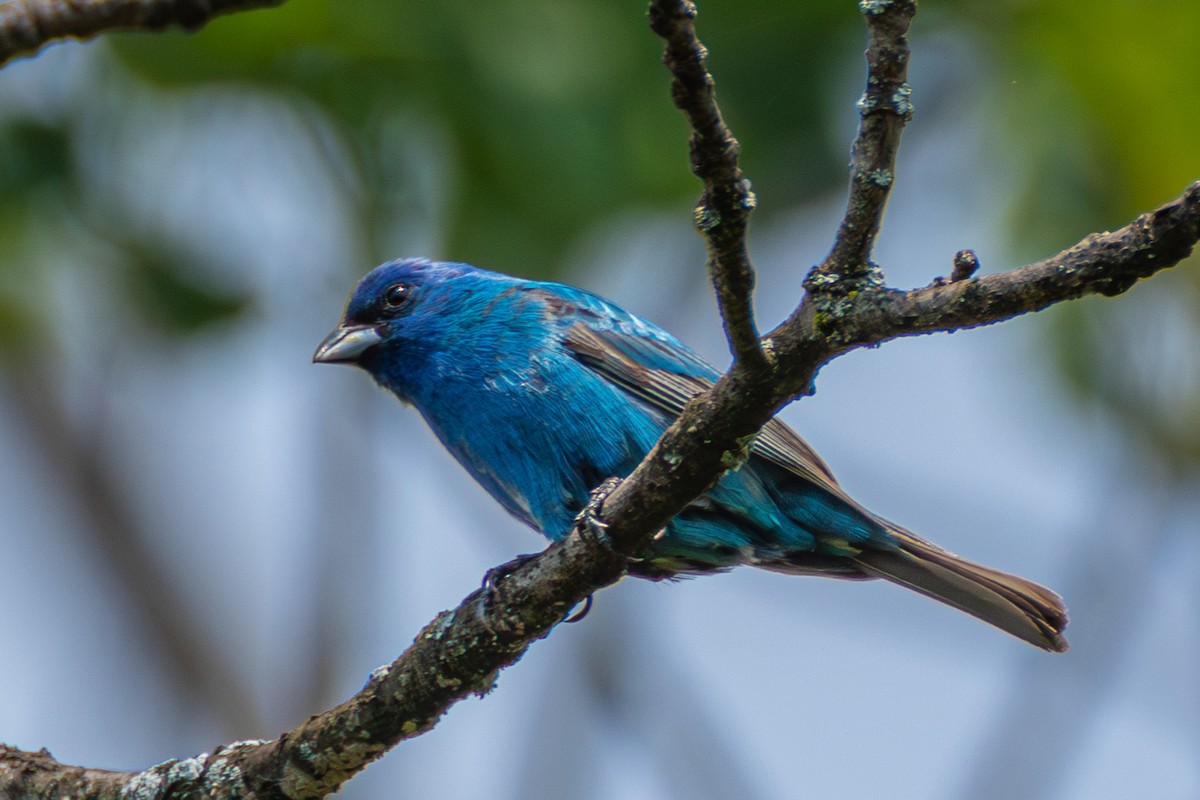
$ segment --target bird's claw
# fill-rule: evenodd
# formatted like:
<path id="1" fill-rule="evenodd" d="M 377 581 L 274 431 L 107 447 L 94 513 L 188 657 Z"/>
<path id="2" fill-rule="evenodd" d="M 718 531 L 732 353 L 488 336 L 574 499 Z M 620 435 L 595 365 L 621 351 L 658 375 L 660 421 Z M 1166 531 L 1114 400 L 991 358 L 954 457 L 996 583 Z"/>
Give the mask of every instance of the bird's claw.
<path id="1" fill-rule="evenodd" d="M 574 519 L 574 524 L 580 534 L 588 537 L 595 542 L 607 540 L 607 530 L 609 525 L 601 515 L 602 508 L 605 501 L 621 483 L 623 479 L 611 476 L 592 490 L 587 504 Z M 586 608 L 583 613 L 586 614 Z"/>
<path id="2" fill-rule="evenodd" d="M 509 561 L 496 567 L 489 569 L 485 575 L 482 584 L 482 588 L 490 591 L 495 589 L 501 580 L 537 558 L 539 554 L 522 554 Z"/>
<path id="3" fill-rule="evenodd" d="M 576 623 L 581 621 L 587 616 L 593 605 L 593 595 L 589 594 L 584 599 L 578 611 L 574 611 L 564 622 L 569 623 Z"/>
<path id="4" fill-rule="evenodd" d="M 587 504 L 574 519 L 574 525 L 581 535 L 595 542 L 606 541 L 608 524 L 600 515 L 604 500 L 621 484 L 621 478 L 611 477 L 592 490 Z M 482 587 L 484 608 L 490 607 L 499 600 L 501 581 L 533 560 L 540 554 L 523 554 L 508 562 L 488 570 L 482 582 Z M 574 611 L 565 621 L 572 623 L 580 621 L 586 617 L 593 604 L 593 595 L 588 595 L 581 603 L 578 611 Z"/>
<path id="5" fill-rule="evenodd" d="M 539 554 L 522 554 L 511 560 L 487 571 L 481 585 L 484 607 L 490 607 L 499 599 L 500 591 L 499 585 L 502 580 L 530 562 L 536 559 Z"/>

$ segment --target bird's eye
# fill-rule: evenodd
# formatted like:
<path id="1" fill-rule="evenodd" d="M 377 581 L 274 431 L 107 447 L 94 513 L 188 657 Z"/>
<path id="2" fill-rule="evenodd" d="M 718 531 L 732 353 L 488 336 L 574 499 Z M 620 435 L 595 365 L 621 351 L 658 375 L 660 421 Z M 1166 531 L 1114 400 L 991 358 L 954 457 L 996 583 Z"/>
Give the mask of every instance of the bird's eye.
<path id="1" fill-rule="evenodd" d="M 406 284 L 398 283 L 390 286 L 385 290 L 383 297 L 385 306 L 390 309 L 395 309 L 400 307 L 406 303 L 411 293 L 410 287 Z"/>

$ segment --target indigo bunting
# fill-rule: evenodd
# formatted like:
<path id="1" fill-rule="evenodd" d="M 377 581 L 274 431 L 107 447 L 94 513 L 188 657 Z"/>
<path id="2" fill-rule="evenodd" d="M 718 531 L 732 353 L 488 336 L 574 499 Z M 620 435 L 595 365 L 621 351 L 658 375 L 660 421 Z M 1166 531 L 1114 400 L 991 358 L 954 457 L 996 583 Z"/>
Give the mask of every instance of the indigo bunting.
<path id="1" fill-rule="evenodd" d="M 593 488 L 611 476 L 628 476 L 690 397 L 710 386 L 720 372 L 667 332 L 597 296 L 569 285 L 520 279 L 458 263 L 405 258 L 387 263 L 365 275 L 353 292 L 340 325 L 318 346 L 313 361 L 355 363 L 403 402 L 415 406 L 442 443 L 483 488 L 510 513 L 553 541 L 567 536 Z M 951 605 L 1042 649 L 1065 652 L 1066 611 L 1056 593 L 1024 579 L 969 562 L 866 510 L 848 495 L 813 449 L 784 423 L 774 419 L 760 431 L 744 464 L 725 473 L 710 491 L 686 507 L 629 564 L 629 573 L 653 579 L 716 572 L 746 564 L 786 573 L 850 579 L 883 578 Z"/>

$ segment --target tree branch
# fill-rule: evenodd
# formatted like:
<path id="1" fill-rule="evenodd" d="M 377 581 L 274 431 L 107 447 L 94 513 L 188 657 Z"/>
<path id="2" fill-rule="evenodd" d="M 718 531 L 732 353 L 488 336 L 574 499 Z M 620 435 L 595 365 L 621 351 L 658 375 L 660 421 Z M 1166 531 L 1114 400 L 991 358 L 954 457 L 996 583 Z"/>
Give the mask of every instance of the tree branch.
<path id="1" fill-rule="evenodd" d="M 88 39 L 107 31 L 130 30 L 158 31 L 175 26 L 190 31 L 199 30 L 214 17 L 226 13 L 279 5 L 285 0 L 69 0 L 15 0 L 0 4 L 0 67 L 17 56 L 36 54 L 45 45 L 63 38 Z"/>
<path id="2" fill-rule="evenodd" d="M 903 292 L 881 288 L 849 298 L 832 311 L 817 312 L 807 300 L 792 316 L 763 340 L 765 349 L 774 356 L 774 367 L 763 377 L 735 363 L 711 390 L 694 398 L 641 464 L 603 505 L 616 547 L 631 553 L 645 531 L 659 529 L 694 498 L 700 495 L 725 471 L 745 457 L 751 438 L 779 407 L 799 395 L 809 393 L 818 368 L 845 352 L 903 336 L 952 331 L 995 323 L 1060 302 L 1090 294 L 1114 296 L 1128 290 L 1139 280 L 1178 263 L 1189 255 L 1200 237 L 1200 184 L 1193 183 L 1182 196 L 1113 233 L 1092 234 L 1073 247 L 1043 261 L 1009 272 Z"/>
<path id="3" fill-rule="evenodd" d="M 1137 281 L 1174 266 L 1189 256 L 1200 237 L 1200 181 L 1191 184 L 1181 196 L 1141 216 L 1117 231 L 1090 234 L 1075 245 L 1047 259 L 1003 273 L 933 283 L 927 287 L 906 291 L 881 288 L 864 292 L 822 313 L 806 302 L 789 319 L 766 337 L 765 342 L 779 350 L 779 359 L 788 361 L 783 391 L 801 391 L 821 364 L 850 350 L 905 336 L 961 330 L 999 322 L 1064 301 L 1092 294 L 1114 297 L 1128 291 Z M 803 353 L 815 353 L 811 369 L 803 361 Z"/>
<path id="4" fill-rule="evenodd" d="M 755 275 L 744 243 L 747 220 L 757 201 L 738 164 L 740 146 L 725 123 L 715 99 L 713 79 L 706 66 L 707 51 L 697 37 L 694 25 L 696 6 L 689 0 L 653 0 L 649 9 L 650 28 L 666 42 L 662 61 L 673 75 L 672 97 L 676 106 L 687 116 L 692 130 L 690 142 L 692 172 L 704 182 L 704 191 L 694 210 L 695 225 L 705 238 L 708 254 L 708 267 L 733 358 L 761 369 L 766 365 L 754 319 L 752 296 Z"/>
<path id="5" fill-rule="evenodd" d="M 85 800 L 125 797 L 146 800 L 200 796 L 207 798 L 323 798 L 396 743 L 428 731 L 451 705 L 467 696 L 489 692 L 500 669 L 517 661 L 532 642 L 546 635 L 578 602 L 600 587 L 616 582 L 625 572 L 626 559 L 593 536 L 575 534 L 495 579 L 492 589 L 477 589 L 454 610 L 444 612 L 431 622 L 398 660 L 373 672 L 361 692 L 335 708 L 314 717 L 275 740 L 236 743 L 190 759 L 169 761 L 137 774 L 92 770 L 58 764 L 47 752 L 31 753 L 0 746 L 0 787 L 11 796 L 31 797 L 68 796 Z"/>
<path id="6" fill-rule="evenodd" d="M 1008 273 L 956 280 L 906 292 L 886 289 L 867 264 L 890 183 L 871 178 L 880 168 L 890 172 L 905 111 L 897 100 L 908 52 L 902 42 L 915 4 L 898 0 L 862 1 L 891 105 L 887 110 L 865 109 L 853 175 L 850 204 L 830 258 L 808 277 L 822 276 L 789 319 L 762 340 L 765 368 L 741 356 L 711 390 L 695 396 L 635 471 L 602 503 L 607 536 L 596 536 L 594 526 L 579 523 L 572 535 L 532 559 L 496 574 L 492 589 L 473 592 L 457 609 L 439 615 L 396 662 L 373 673 L 361 693 L 270 742 L 238 743 L 192 760 L 168 762 L 138 774 L 87 771 L 60 766 L 47 755 L 0 749 L 0 785 L 43 795 L 52 783 L 82 787 L 75 797 L 114 798 L 117 785 L 138 799 L 204 795 L 212 797 L 313 798 L 326 795 L 397 742 L 428 730 L 455 701 L 490 690 L 498 670 L 517 661 L 532 642 L 546 635 L 576 602 L 625 575 L 626 557 L 747 455 L 755 433 L 784 402 L 809 391 L 817 369 L 835 356 L 896 337 L 989 324 L 1087 294 L 1117 295 L 1138 281 L 1187 257 L 1200 236 L 1200 183 L 1194 184 L 1179 198 L 1116 232 L 1092 235 L 1057 256 Z M 730 232 L 723 242 L 744 256 L 744 213 L 735 213 L 732 227 L 723 202 L 748 191 L 734 159 L 712 173 L 704 159 L 706 187 L 702 208 L 716 208 L 716 227 Z M 740 357 L 749 319 L 749 266 L 735 277 L 714 265 L 714 281 L 735 309 L 725 321 Z M 667 32 L 668 56 L 702 66 L 702 48 L 670 56 L 680 18 L 690 27 L 688 6 L 656 2 L 651 23 Z M 714 118 L 689 114 L 698 144 L 717 134 L 726 155 L 737 150 L 726 130 L 709 128 Z M 706 93 L 711 109 L 711 78 L 704 77 L 702 92 L 676 91 L 687 106 Z M 859 284 L 854 292 L 829 294 L 825 288 L 839 282 Z M 868 98 L 882 90 L 869 81 Z"/>
<path id="7" fill-rule="evenodd" d="M 860 0 L 859 7 L 865 17 L 869 33 L 867 86 L 859 103 L 860 125 L 853 145 L 849 201 L 831 251 L 822 263 L 811 271 L 805 282 L 810 293 L 843 296 L 863 285 L 882 285 L 882 276 L 869 260 L 895 176 L 895 161 L 903 128 L 912 116 L 911 91 L 906 81 L 910 53 L 906 34 L 916 10 L 916 0 Z"/>

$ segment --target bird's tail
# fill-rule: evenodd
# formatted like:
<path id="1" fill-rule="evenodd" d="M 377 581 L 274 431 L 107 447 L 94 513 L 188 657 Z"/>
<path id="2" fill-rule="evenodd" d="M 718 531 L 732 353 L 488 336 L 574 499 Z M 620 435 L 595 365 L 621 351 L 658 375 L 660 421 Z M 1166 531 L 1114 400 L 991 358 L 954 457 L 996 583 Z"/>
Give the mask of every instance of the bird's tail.
<path id="1" fill-rule="evenodd" d="M 899 545 L 897 549 L 866 549 L 853 558 L 865 573 L 899 584 L 963 611 L 1037 647 L 1056 652 L 1067 652 L 1068 644 L 1062 633 L 1068 622 L 1067 612 L 1060 597 L 1051 590 L 1019 577 L 973 563 L 942 549 L 891 523 L 885 523 L 889 532 Z"/>

